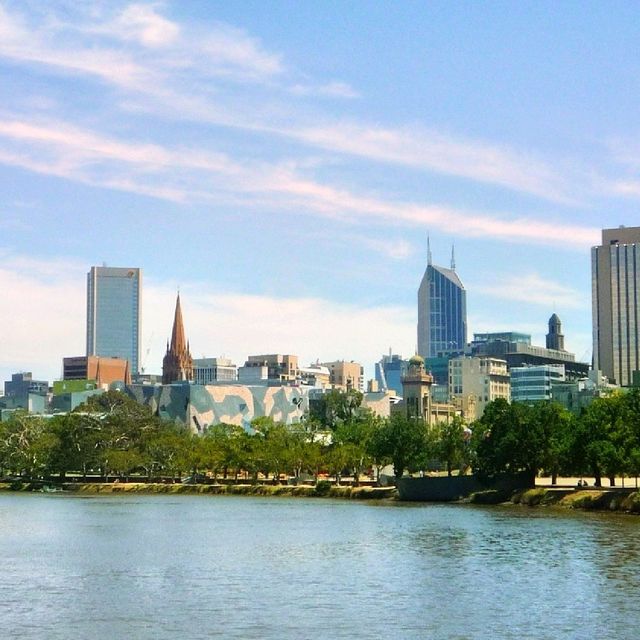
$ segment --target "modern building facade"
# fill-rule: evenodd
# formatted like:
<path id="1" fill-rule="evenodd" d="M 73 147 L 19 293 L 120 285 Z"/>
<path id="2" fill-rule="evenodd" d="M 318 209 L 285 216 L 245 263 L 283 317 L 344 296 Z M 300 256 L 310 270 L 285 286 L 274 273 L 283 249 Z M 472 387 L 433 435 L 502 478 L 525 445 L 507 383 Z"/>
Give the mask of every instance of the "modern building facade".
<path id="1" fill-rule="evenodd" d="M 229 358 L 207 358 L 193 359 L 194 384 L 203 384 L 203 385 L 219 383 L 228 383 L 237 381 L 237 366 Z"/>
<path id="2" fill-rule="evenodd" d="M 511 386 L 511 400 L 514 402 L 532 403 L 542 401 L 550 401 L 553 397 L 553 385 L 565 381 L 565 370 L 564 365 L 538 365 L 536 366 L 515 367 L 510 370 Z"/>
<path id="3" fill-rule="evenodd" d="M 393 391 L 397 394 L 402 393 L 402 378 L 405 374 L 408 368 L 408 361 L 403 359 L 401 355 L 392 354 L 391 349 L 388 355 L 383 355 L 380 361 L 375 363 L 375 379 L 378 384 L 378 389 L 386 391 Z"/>
<path id="4" fill-rule="evenodd" d="M 313 363 L 306 367 L 299 367 L 299 384 L 302 385 L 324 390 L 330 388 L 330 372 L 328 368 L 318 363 Z"/>
<path id="5" fill-rule="evenodd" d="M 428 254 L 428 264 L 418 290 L 418 314 L 417 337 L 418 353 L 424 358 L 430 358 L 456 351 L 463 351 L 467 338 L 466 292 L 462 283 L 455 271 L 455 263 L 452 252 L 451 269 L 432 265 L 430 248 Z"/>
<path id="6" fill-rule="evenodd" d="M 592 278 L 593 348 L 593 368 L 601 371 L 611 381 L 621 386 L 632 385 L 634 373 L 640 369 L 640 227 L 621 227 L 616 229 L 603 229 L 602 234 L 602 245 L 591 248 Z"/>
<path id="7" fill-rule="evenodd" d="M 34 380 L 31 372 L 22 372 L 13 374 L 10 381 L 5 381 L 4 386 L 4 394 L 8 397 L 15 397 L 24 396 L 31 393 L 41 395 L 47 395 L 49 388 L 48 381 L 44 381 Z"/>
<path id="8" fill-rule="evenodd" d="M 325 362 L 320 364 L 327 368 L 330 374 L 330 386 L 334 389 L 349 391 L 353 389 L 364 393 L 364 369 L 362 365 L 356 362 L 340 360 L 341 361 Z"/>
<path id="9" fill-rule="evenodd" d="M 449 401 L 459 407 L 465 420 L 470 422 L 481 417 L 487 404 L 499 398 L 510 400 L 510 380 L 506 360 L 490 357 L 474 357 L 462 356 L 449 360 Z"/>
<path id="10" fill-rule="evenodd" d="M 125 384 L 131 384 L 131 378 L 128 360 L 121 358 L 113 358 L 93 356 L 78 356 L 76 357 L 67 357 L 63 358 L 63 379 L 66 380 L 94 381 L 100 387 L 106 387 L 114 383 L 119 382 Z"/>
<path id="11" fill-rule="evenodd" d="M 601 397 L 605 397 L 619 390 L 618 386 L 610 383 L 606 377 L 602 375 L 600 371 L 595 370 L 591 370 L 587 378 L 579 380 L 560 382 L 554 382 L 552 386 L 552 400 L 557 402 L 570 411 L 578 415 L 597 398 Z"/>
<path id="12" fill-rule="evenodd" d="M 239 369 L 239 380 L 248 384 L 294 384 L 299 376 L 299 369 L 298 356 L 289 354 L 263 354 L 259 355 L 249 355 L 243 367 Z"/>
<path id="13" fill-rule="evenodd" d="M 92 267 L 87 275 L 87 304 L 86 355 L 128 359 L 131 374 L 137 374 L 139 365 L 141 282 L 141 270 L 136 268 Z"/>
<path id="14" fill-rule="evenodd" d="M 561 348 L 551 348 L 533 345 L 529 334 L 513 332 L 490 333 L 474 334 L 474 339 L 469 348 L 471 355 L 480 357 L 488 356 L 505 360 L 510 371 L 513 367 L 534 366 L 549 364 L 564 365 L 565 369 L 565 374 L 568 379 L 580 379 L 587 376 L 590 368 L 589 364 L 576 361 L 574 354 Z M 549 320 L 549 332 L 547 336 L 547 344 L 564 347 L 564 337 L 561 333 L 561 324 L 559 319 L 554 313 Z"/>

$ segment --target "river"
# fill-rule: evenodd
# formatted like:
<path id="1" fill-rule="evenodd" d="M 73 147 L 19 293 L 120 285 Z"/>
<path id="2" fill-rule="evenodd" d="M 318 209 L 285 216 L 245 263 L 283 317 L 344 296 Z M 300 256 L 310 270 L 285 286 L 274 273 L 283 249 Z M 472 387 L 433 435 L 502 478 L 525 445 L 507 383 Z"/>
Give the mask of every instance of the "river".
<path id="1" fill-rule="evenodd" d="M 636 590 L 640 564 L 640 520 L 636 517 L 551 511 L 518 507 L 479 507 L 455 505 L 389 505 L 340 500 L 217 496 L 88 496 L 49 494 L 0 493 L 0 631 L 5 639 L 107 639 L 292 638 L 432 638 L 436 639 L 497 638 L 603 638 L 636 639 L 640 634 L 640 597 Z"/>

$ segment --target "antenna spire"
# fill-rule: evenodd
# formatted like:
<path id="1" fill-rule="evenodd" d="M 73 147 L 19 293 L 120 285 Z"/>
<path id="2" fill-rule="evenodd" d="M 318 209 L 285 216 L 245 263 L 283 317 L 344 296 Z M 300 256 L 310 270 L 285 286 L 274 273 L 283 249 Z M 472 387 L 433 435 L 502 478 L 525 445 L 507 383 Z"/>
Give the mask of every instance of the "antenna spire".
<path id="1" fill-rule="evenodd" d="M 454 244 L 452 244 L 451 257 L 451 270 L 455 271 L 455 259 Z"/>
<path id="2" fill-rule="evenodd" d="M 432 257 L 430 243 L 430 237 L 428 233 L 427 238 L 427 249 L 428 265 L 432 265 Z"/>

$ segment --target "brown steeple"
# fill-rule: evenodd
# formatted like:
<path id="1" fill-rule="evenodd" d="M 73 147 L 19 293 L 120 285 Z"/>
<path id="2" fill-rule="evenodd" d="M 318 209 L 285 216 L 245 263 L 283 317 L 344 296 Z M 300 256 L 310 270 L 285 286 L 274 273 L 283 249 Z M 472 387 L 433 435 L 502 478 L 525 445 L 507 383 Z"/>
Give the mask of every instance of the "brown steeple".
<path id="1" fill-rule="evenodd" d="M 190 353 L 188 341 L 186 341 L 180 302 L 179 292 L 177 297 L 171 341 L 167 346 L 167 352 L 163 359 L 163 384 L 168 384 L 178 381 L 191 381 L 193 378 L 193 361 Z"/>

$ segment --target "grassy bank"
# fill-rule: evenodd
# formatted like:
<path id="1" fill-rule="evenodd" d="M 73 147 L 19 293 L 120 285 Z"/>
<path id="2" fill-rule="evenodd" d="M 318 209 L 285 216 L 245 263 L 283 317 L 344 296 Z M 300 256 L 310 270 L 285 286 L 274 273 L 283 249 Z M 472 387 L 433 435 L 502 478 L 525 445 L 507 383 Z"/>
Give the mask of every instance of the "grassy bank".
<path id="1" fill-rule="evenodd" d="M 317 485 L 273 485 L 251 484 L 224 485 L 208 484 L 173 484 L 151 483 L 64 483 L 53 488 L 75 493 L 88 494 L 130 494 L 134 493 L 151 494 L 192 494 L 268 496 L 291 497 L 322 497 L 352 499 L 387 499 L 395 496 L 396 490 L 392 487 L 365 487 L 337 486 L 322 482 Z M 0 483 L 0 490 L 26 491 L 41 490 L 43 486 L 32 483 L 17 483 Z"/>
<path id="2" fill-rule="evenodd" d="M 570 509 L 618 512 L 640 514 L 640 491 L 634 491 L 610 489 L 553 489 L 542 487 L 531 489 L 521 490 L 509 495 L 496 491 L 484 491 L 475 493 L 470 496 L 469 502 L 476 504 L 498 504 L 511 503 L 530 507 L 547 506 Z"/>
<path id="3" fill-rule="evenodd" d="M 0 491 L 22 491 L 61 490 L 72 493 L 96 495 L 121 494 L 140 494 L 235 495 L 280 497 L 333 498 L 367 500 L 395 499 L 398 493 L 394 487 L 368 487 L 336 486 L 323 481 L 317 485 L 217 484 L 175 484 L 131 482 L 105 483 L 64 483 L 60 485 L 44 485 L 40 482 L 2 482 L 0 486 Z M 512 504 L 530 507 L 545 507 L 640 514 L 640 491 L 590 488 L 586 490 L 538 487 L 509 493 L 496 490 L 490 490 L 473 493 L 465 502 L 487 505 L 496 504 Z"/>

